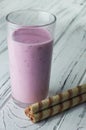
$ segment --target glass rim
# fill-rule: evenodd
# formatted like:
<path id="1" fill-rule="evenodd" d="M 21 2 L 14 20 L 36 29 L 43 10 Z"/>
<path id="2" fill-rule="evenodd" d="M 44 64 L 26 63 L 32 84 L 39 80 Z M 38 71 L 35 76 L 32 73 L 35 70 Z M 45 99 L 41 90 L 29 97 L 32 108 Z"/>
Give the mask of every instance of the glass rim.
<path id="1" fill-rule="evenodd" d="M 26 27 L 32 26 L 33 27 L 41 27 L 48 26 L 55 23 L 57 18 L 56 17 L 54 14 L 47 11 L 46 11 L 39 9 L 30 8 L 26 9 L 16 10 L 11 12 L 6 15 L 6 21 L 11 24 L 15 26 Z M 11 21 L 11 19 L 9 17 L 10 15 L 16 13 L 17 12 L 26 11 L 30 11 L 28 10 L 32 11 L 41 12 L 42 13 L 43 12 L 48 14 L 52 16 L 53 16 L 53 20 L 48 23 L 39 25 L 28 25 L 18 24 L 15 22 Z"/>

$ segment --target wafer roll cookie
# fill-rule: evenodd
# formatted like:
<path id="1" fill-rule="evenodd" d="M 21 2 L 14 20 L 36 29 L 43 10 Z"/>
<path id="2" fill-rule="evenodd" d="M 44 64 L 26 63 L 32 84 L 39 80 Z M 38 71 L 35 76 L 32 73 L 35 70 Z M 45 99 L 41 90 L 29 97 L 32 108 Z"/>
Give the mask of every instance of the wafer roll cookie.
<path id="1" fill-rule="evenodd" d="M 35 113 L 47 108 L 49 108 L 51 106 L 55 105 L 59 103 L 67 100 L 71 98 L 86 92 L 86 84 L 82 84 L 84 85 L 78 86 L 76 87 L 68 90 L 62 93 L 56 95 L 48 98 L 44 100 L 43 100 L 40 102 L 33 104 L 30 106 L 26 108 L 27 113 L 28 111 L 32 113 Z"/>
<path id="2" fill-rule="evenodd" d="M 33 114 L 29 113 L 31 114 L 27 113 L 27 115 L 31 120 L 31 121 L 35 123 L 36 122 L 40 121 L 47 118 L 57 114 L 63 111 L 73 107 L 77 105 L 86 101 L 86 93 L 84 94 L 83 94 L 79 96 L 73 98 L 64 102 L 49 108 L 35 114 L 31 113 Z"/>

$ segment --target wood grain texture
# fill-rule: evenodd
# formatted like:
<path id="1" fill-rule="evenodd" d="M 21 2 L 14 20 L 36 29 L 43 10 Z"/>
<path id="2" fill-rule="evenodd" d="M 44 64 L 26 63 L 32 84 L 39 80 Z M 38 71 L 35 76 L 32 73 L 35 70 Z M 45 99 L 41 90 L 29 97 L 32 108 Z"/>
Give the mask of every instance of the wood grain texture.
<path id="1" fill-rule="evenodd" d="M 85 83 L 86 83 L 86 30 L 86 1 L 84 0 L 35 0 L 37 1 L 31 0 L 14 0 L 16 1 L 8 0 L 0 0 L 0 130 L 16 130 L 14 129 L 21 130 L 38 130 L 38 129 L 42 130 L 46 129 L 49 130 L 49 129 L 54 130 L 86 130 L 86 104 L 81 105 L 77 107 L 65 112 L 36 124 L 34 124 L 30 121 L 27 118 L 24 114 L 24 109 L 21 108 L 14 104 L 10 96 L 11 92 L 10 88 L 9 67 L 8 51 L 7 47 L 6 36 L 7 27 L 5 17 L 9 12 L 20 9 L 31 8 L 37 8 L 54 13 L 57 17 L 56 29 L 54 46 L 52 63 L 51 76 L 50 84 L 49 95 L 53 95 L 60 91 L 62 91 L 80 84 Z"/>

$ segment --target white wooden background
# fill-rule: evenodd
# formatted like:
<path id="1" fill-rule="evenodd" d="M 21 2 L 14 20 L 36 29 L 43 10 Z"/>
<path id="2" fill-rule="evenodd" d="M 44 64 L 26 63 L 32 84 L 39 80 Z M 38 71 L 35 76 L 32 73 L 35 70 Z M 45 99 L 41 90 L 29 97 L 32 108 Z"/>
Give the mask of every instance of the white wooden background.
<path id="1" fill-rule="evenodd" d="M 85 83 L 86 83 L 86 0 L 0 0 L 0 130 L 45 130 L 86 130 L 86 105 L 85 103 L 62 113 L 53 117 L 40 122 L 41 123 L 33 124 L 24 114 L 24 109 L 20 108 L 16 105 L 13 102 L 10 96 L 11 92 L 10 88 L 9 67 L 8 53 L 6 37 L 7 33 L 7 27 L 5 17 L 9 12 L 20 9 L 31 8 L 37 8 L 54 13 L 57 17 L 56 31 L 55 38 L 54 49 L 53 53 L 52 68 L 50 86 L 49 95 L 53 95 L 57 93 L 58 91 L 62 91 L 80 84 Z"/>

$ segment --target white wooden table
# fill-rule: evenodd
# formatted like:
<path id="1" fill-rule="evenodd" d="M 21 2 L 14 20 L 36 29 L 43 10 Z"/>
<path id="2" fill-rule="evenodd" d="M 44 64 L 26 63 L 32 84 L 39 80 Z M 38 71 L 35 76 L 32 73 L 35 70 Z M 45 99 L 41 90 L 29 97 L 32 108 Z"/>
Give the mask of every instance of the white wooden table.
<path id="1" fill-rule="evenodd" d="M 0 0 L 0 130 L 45 130 L 86 130 L 86 105 L 85 103 L 55 116 L 53 117 L 40 122 L 41 123 L 34 124 L 26 117 L 24 113 L 24 109 L 19 107 L 13 103 L 13 102 L 10 95 L 11 95 L 10 83 L 9 70 L 8 49 L 7 50 L 6 31 L 6 23 L 5 16 L 10 12 L 18 9 L 33 8 L 31 7 L 42 9 L 54 13 L 57 17 L 56 31 L 53 55 L 52 66 L 50 85 L 49 95 L 55 95 L 57 92 L 62 91 L 80 84 L 85 83 L 86 83 L 86 0 L 13 0 L 15 1 L 9 0 Z"/>

